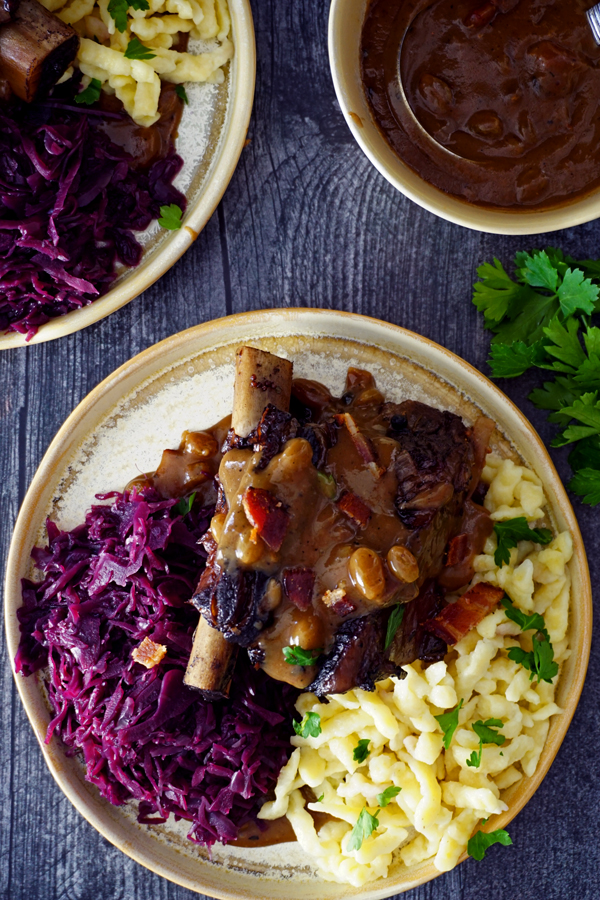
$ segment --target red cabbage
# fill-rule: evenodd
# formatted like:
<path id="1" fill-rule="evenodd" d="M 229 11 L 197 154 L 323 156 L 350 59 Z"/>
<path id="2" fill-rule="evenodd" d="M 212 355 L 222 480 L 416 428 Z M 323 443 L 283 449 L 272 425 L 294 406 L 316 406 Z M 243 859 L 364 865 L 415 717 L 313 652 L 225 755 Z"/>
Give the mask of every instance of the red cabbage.
<path id="1" fill-rule="evenodd" d="M 230 700 L 210 703 L 182 683 L 198 615 L 188 602 L 206 560 L 198 541 L 206 529 L 212 510 L 193 510 L 183 517 L 176 513 L 174 500 L 165 501 L 148 491 L 144 494 L 124 492 L 97 496 L 112 503 L 91 507 L 84 524 L 63 533 L 48 519 L 48 547 L 34 549 L 32 556 L 45 578 L 39 583 L 23 580 L 23 605 L 17 612 L 22 634 L 16 661 L 16 670 L 26 677 L 42 668 L 53 714 L 46 740 L 56 735 L 63 741 L 68 755 L 81 754 L 86 766 L 86 776 L 113 805 L 138 800 L 139 822 L 147 824 L 166 821 L 170 813 L 191 821 L 190 839 L 206 845 L 234 840 L 243 824 L 253 820 L 289 756 L 292 714 L 298 691 L 253 669 L 244 654 L 236 668 Z M 132 660 L 131 652 L 146 637 L 167 647 L 167 655 L 151 670 Z"/>
<path id="2" fill-rule="evenodd" d="M 118 114 L 80 107 L 57 98 L 32 105 L 16 102 L 0 111 L 0 331 L 18 331 L 30 339 L 44 322 L 91 303 L 108 290 L 114 278 L 117 261 L 129 266 L 137 266 L 143 250 L 132 231 L 143 231 L 160 213 L 160 206 L 175 203 L 184 211 L 187 199 L 171 183 L 184 162 L 175 152 L 151 165 L 148 170 L 137 170 L 130 165 L 132 158 L 108 138 L 98 126 Z M 64 96 L 74 92 L 77 86 L 71 85 Z"/>

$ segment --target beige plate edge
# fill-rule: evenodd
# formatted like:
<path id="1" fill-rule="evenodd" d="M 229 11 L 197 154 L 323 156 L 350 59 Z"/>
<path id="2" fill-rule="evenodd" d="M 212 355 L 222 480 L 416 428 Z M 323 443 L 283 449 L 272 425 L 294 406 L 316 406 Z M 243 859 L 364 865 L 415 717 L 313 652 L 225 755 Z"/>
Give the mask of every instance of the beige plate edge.
<path id="1" fill-rule="evenodd" d="M 553 722 L 536 774 L 511 796 L 509 811 L 490 820 L 490 828 L 504 827 L 522 808 L 539 786 L 559 749 L 575 710 L 583 685 L 590 652 L 592 616 L 591 584 L 583 543 L 576 518 L 561 482 L 540 438 L 517 407 L 481 373 L 446 349 L 423 337 L 394 325 L 351 313 L 305 309 L 286 309 L 245 313 L 216 320 L 188 329 L 147 349 L 119 368 L 87 395 L 65 422 L 48 448 L 28 490 L 17 519 L 7 561 L 5 588 L 5 622 L 10 659 L 14 659 L 18 643 L 18 628 L 13 611 L 20 603 L 20 591 L 17 576 L 30 549 L 28 538 L 38 499 L 47 480 L 77 440 L 77 425 L 107 393 L 119 388 L 123 393 L 142 380 L 144 371 L 158 360 L 171 361 L 196 335 L 217 340 L 224 330 L 240 332 L 239 341 L 250 324 L 267 334 L 274 332 L 268 327 L 281 318 L 301 327 L 310 321 L 312 333 L 345 334 L 348 330 L 354 333 L 354 339 L 374 344 L 377 336 L 382 345 L 393 347 L 407 355 L 411 347 L 429 359 L 446 380 L 468 394 L 469 399 L 478 405 L 495 406 L 499 425 L 509 420 L 513 426 L 506 431 L 522 451 L 527 448 L 542 470 L 545 489 L 550 505 L 573 535 L 575 550 L 573 561 L 575 579 L 579 586 L 577 622 L 572 639 L 574 652 L 562 680 L 569 679 L 568 708 Z M 204 866 L 199 880 L 191 880 L 168 864 L 168 859 L 156 861 L 138 850 L 118 821 L 104 818 L 89 808 L 89 798 L 75 790 L 63 774 L 62 754 L 43 742 L 45 728 L 39 720 L 31 696 L 31 679 L 24 679 L 14 673 L 20 696 L 53 777 L 81 814 L 105 837 L 137 862 L 187 888 L 226 900 L 262 897 L 278 897 L 277 884 L 288 886 L 290 882 L 274 882 L 252 879 L 245 890 L 235 884 L 232 891 L 221 883 L 227 878 L 227 870 L 216 871 L 213 879 L 204 880 Z M 439 875 L 430 862 L 414 868 L 403 878 L 393 877 L 358 890 L 341 886 L 338 896 L 377 900 L 415 887 Z M 322 895 L 310 892 L 316 882 L 308 882 L 306 894 L 298 882 L 298 897 L 315 898 Z M 253 893 L 250 885 L 255 885 L 262 893 Z M 327 323 L 334 324 L 327 333 Z"/>

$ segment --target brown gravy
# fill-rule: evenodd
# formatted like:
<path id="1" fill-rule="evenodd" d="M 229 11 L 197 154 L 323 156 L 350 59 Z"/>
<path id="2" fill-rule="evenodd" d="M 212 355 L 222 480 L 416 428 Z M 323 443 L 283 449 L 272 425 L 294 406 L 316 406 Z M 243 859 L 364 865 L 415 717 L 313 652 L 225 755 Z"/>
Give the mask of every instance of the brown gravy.
<path id="1" fill-rule="evenodd" d="M 565 203 L 600 186 L 600 48 L 595 43 L 584 13 L 593 0 L 432 0 L 371 0 L 362 34 L 363 82 L 377 124 L 396 153 L 426 180 L 447 193 L 480 205 L 536 208 Z"/>
<path id="2" fill-rule="evenodd" d="M 110 139 L 133 157 L 135 168 L 146 168 L 155 162 L 166 157 L 173 146 L 176 138 L 184 104 L 177 94 L 174 84 L 164 82 L 161 86 L 161 90 L 158 107 L 160 118 L 154 125 L 147 127 L 138 126 L 127 114 L 118 119 L 107 119 L 97 126 L 105 132 Z M 102 92 L 99 103 L 99 108 L 110 113 L 124 112 L 123 103 L 115 96 Z"/>

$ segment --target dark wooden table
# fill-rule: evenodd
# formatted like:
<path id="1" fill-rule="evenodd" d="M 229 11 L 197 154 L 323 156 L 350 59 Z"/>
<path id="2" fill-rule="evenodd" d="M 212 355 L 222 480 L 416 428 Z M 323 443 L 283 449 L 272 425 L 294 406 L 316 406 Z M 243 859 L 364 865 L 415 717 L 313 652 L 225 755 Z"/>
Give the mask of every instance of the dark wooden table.
<path id="1" fill-rule="evenodd" d="M 253 0 L 258 49 L 257 93 L 248 144 L 222 203 L 194 246 L 157 284 L 125 308 L 88 329 L 60 340 L 0 354 L 0 460 L 2 508 L 0 531 L 2 566 L 22 497 L 53 435 L 80 400 L 116 367 L 155 342 L 198 323 L 235 312 L 267 307 L 312 306 L 359 312 L 405 326 L 444 345 L 485 372 L 489 338 L 470 300 L 476 265 L 496 255 L 507 264 L 516 250 L 555 245 L 580 258 L 600 256 L 600 227 L 594 223 L 539 238 L 501 237 L 475 233 L 437 219 L 397 193 L 374 169 L 351 138 L 336 101 L 329 73 L 326 43 L 328 0 Z M 195 895 L 148 872 L 107 843 L 75 810 L 50 777 L 20 703 L 2 641 L 0 744 L 0 892 L 11 900 L 159 900 L 191 900 Z M 456 870 L 404 896 L 409 900 L 596 900 L 600 897 L 600 853 L 597 829 L 600 794 L 598 755 L 600 744 L 600 652 L 596 642 L 580 705 L 560 752 L 537 795 L 510 825 L 514 848 L 493 847 L 484 862 L 467 861 Z M 600 573 L 599 513 L 573 501 L 585 538 L 594 584 Z M 526 399 L 531 386 L 523 379 L 501 385 L 549 441 L 553 430 Z M 565 452 L 552 452 L 562 476 L 569 476 Z M 294 900 L 292 884 L 285 895 Z"/>

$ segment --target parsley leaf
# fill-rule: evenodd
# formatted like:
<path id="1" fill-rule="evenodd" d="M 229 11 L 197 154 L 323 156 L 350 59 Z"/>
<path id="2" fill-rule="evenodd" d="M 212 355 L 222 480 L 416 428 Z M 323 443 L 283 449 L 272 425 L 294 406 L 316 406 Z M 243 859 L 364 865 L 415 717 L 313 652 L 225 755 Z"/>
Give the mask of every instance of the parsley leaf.
<path id="1" fill-rule="evenodd" d="M 484 315 L 486 320 L 486 327 L 493 328 L 505 318 L 509 311 L 523 303 L 534 293 L 528 288 L 517 284 L 509 277 L 499 260 L 495 257 L 493 266 L 489 263 L 482 264 L 476 271 L 481 281 L 474 284 L 473 302 Z"/>
<path id="2" fill-rule="evenodd" d="M 314 737 L 318 737 L 322 731 L 321 724 L 321 718 L 319 714 L 314 712 L 307 712 L 301 721 L 293 720 L 293 727 L 296 734 L 303 738 Z"/>
<path id="3" fill-rule="evenodd" d="M 554 660 L 554 653 L 552 645 L 544 632 L 537 632 L 533 637 L 532 641 L 533 647 L 532 651 L 528 652 L 519 647 L 513 647 L 508 652 L 508 658 L 520 664 L 530 672 L 530 682 L 536 677 L 538 682 L 545 681 L 551 684 L 558 671 L 558 665 Z"/>
<path id="4" fill-rule="evenodd" d="M 379 827 L 379 821 L 377 818 L 378 809 L 373 816 L 368 811 L 365 806 L 361 812 L 349 838 L 346 849 L 348 853 L 361 848 L 363 841 L 370 837 L 375 830 Z"/>
<path id="5" fill-rule="evenodd" d="M 586 467 L 578 470 L 568 484 L 569 488 L 582 499 L 585 504 L 594 505 L 600 503 L 600 470 Z"/>
<path id="6" fill-rule="evenodd" d="M 600 434 L 600 402 L 598 398 L 598 391 L 582 393 L 570 406 L 563 406 L 560 411 L 561 415 L 568 416 L 578 421 L 582 425 L 569 425 L 551 442 L 552 446 L 559 447 L 590 436 Z"/>
<path id="7" fill-rule="evenodd" d="M 368 748 L 370 741 L 369 739 L 359 739 L 357 746 L 353 749 L 353 759 L 361 764 L 366 760 L 370 753 L 370 751 Z"/>
<path id="8" fill-rule="evenodd" d="M 461 699 L 454 709 L 446 713 L 434 717 L 438 722 L 443 732 L 443 744 L 446 750 L 449 749 L 453 736 L 459 724 L 459 712 L 463 705 L 464 699 Z"/>
<path id="9" fill-rule="evenodd" d="M 322 802 L 324 798 L 324 793 L 323 793 L 317 798 L 316 802 Z"/>
<path id="10" fill-rule="evenodd" d="M 572 270 L 568 268 L 564 276 L 563 281 L 557 292 L 562 313 L 567 317 L 580 310 L 586 314 L 591 314 L 594 310 L 595 304 L 598 298 L 599 288 L 591 283 L 591 279 L 584 279 L 584 273 L 579 269 Z"/>
<path id="11" fill-rule="evenodd" d="M 540 614 L 535 613 L 528 615 L 515 607 L 509 597 L 504 596 L 501 601 L 501 605 L 505 610 L 508 619 L 516 623 L 522 631 L 532 630 L 539 631 L 547 635 L 544 619 Z"/>
<path id="12" fill-rule="evenodd" d="M 553 292 L 557 290 L 559 277 L 557 269 L 549 257 L 546 251 L 534 251 L 534 255 L 522 252 L 516 255 L 516 273 L 520 281 L 522 281 L 534 287 L 541 287 Z"/>
<path id="13" fill-rule="evenodd" d="M 479 720 L 473 723 L 472 727 L 479 738 L 479 747 L 478 751 L 473 751 L 467 761 L 467 766 L 472 767 L 479 767 L 481 763 L 483 744 L 495 744 L 499 746 L 503 745 L 506 739 L 505 736 L 497 731 L 503 726 L 502 720 L 492 718 L 485 721 Z"/>
<path id="14" fill-rule="evenodd" d="M 135 60 L 147 60 L 155 58 L 156 55 L 148 48 L 141 43 L 138 38 L 134 36 L 129 42 L 124 54 L 125 58 Z M 165 209 L 166 207 L 161 208 L 161 215 L 162 213 L 162 209 Z"/>
<path id="15" fill-rule="evenodd" d="M 318 470 L 317 475 L 319 486 L 325 496 L 330 499 L 334 499 L 337 492 L 337 485 L 333 475 L 323 470 Z"/>
<path id="16" fill-rule="evenodd" d="M 149 5 L 148 0 L 109 0 L 108 7 L 109 15 L 114 19 L 116 29 L 122 33 L 126 31 L 127 27 L 127 17 L 129 7 L 138 10 L 149 10 Z"/>
<path id="17" fill-rule="evenodd" d="M 495 523 L 494 528 L 498 542 L 494 557 L 495 565 L 502 566 L 510 562 L 510 549 L 517 546 L 518 542 L 522 540 L 532 541 L 544 545 L 548 544 L 552 539 L 552 532 L 548 529 L 542 528 L 538 529 L 530 528 L 526 518 L 523 516 Z"/>
<path id="18" fill-rule="evenodd" d="M 392 610 L 387 622 L 386 636 L 384 646 L 384 650 L 387 650 L 393 642 L 395 635 L 403 620 L 404 614 L 404 604 L 397 604 Z"/>
<path id="19" fill-rule="evenodd" d="M 282 648 L 282 652 L 285 660 L 288 664 L 293 665 L 308 666 L 313 665 L 322 652 L 322 649 L 310 650 L 306 650 L 298 646 L 287 646 Z"/>
<path id="20" fill-rule="evenodd" d="M 83 91 L 79 92 L 75 98 L 75 103 L 80 104 L 91 105 L 99 100 L 101 92 L 101 80 L 93 78 L 89 84 Z"/>
<path id="21" fill-rule="evenodd" d="M 160 225 L 169 230 L 177 230 L 181 228 L 182 224 L 182 211 L 179 206 L 175 204 L 172 204 L 168 206 L 160 206 L 160 217 L 158 221 Z"/>
<path id="22" fill-rule="evenodd" d="M 188 97 L 185 88 L 183 84 L 177 84 L 175 87 L 175 91 L 178 97 L 187 105 L 189 104 Z"/>
<path id="23" fill-rule="evenodd" d="M 491 368 L 493 377 L 499 377 L 510 378 L 519 376 L 533 366 L 541 366 L 546 358 L 545 343 L 541 340 L 529 345 L 521 341 L 516 341 L 511 344 L 497 343 L 492 343 L 488 363 Z"/>
<path id="24" fill-rule="evenodd" d="M 173 507 L 173 512 L 177 515 L 185 516 L 190 513 L 196 496 L 196 491 L 188 497 L 181 498 Z"/>
<path id="25" fill-rule="evenodd" d="M 392 799 L 396 797 L 401 791 L 401 787 L 395 786 L 392 785 L 384 790 L 383 792 L 377 795 L 377 801 L 380 807 L 386 807 Z"/>
<path id="26" fill-rule="evenodd" d="M 467 851 L 470 856 L 476 860 L 481 861 L 484 857 L 487 849 L 491 846 L 498 843 L 508 847 L 514 843 L 507 831 L 503 829 L 499 829 L 488 833 L 477 831 L 469 840 L 467 846 Z"/>

